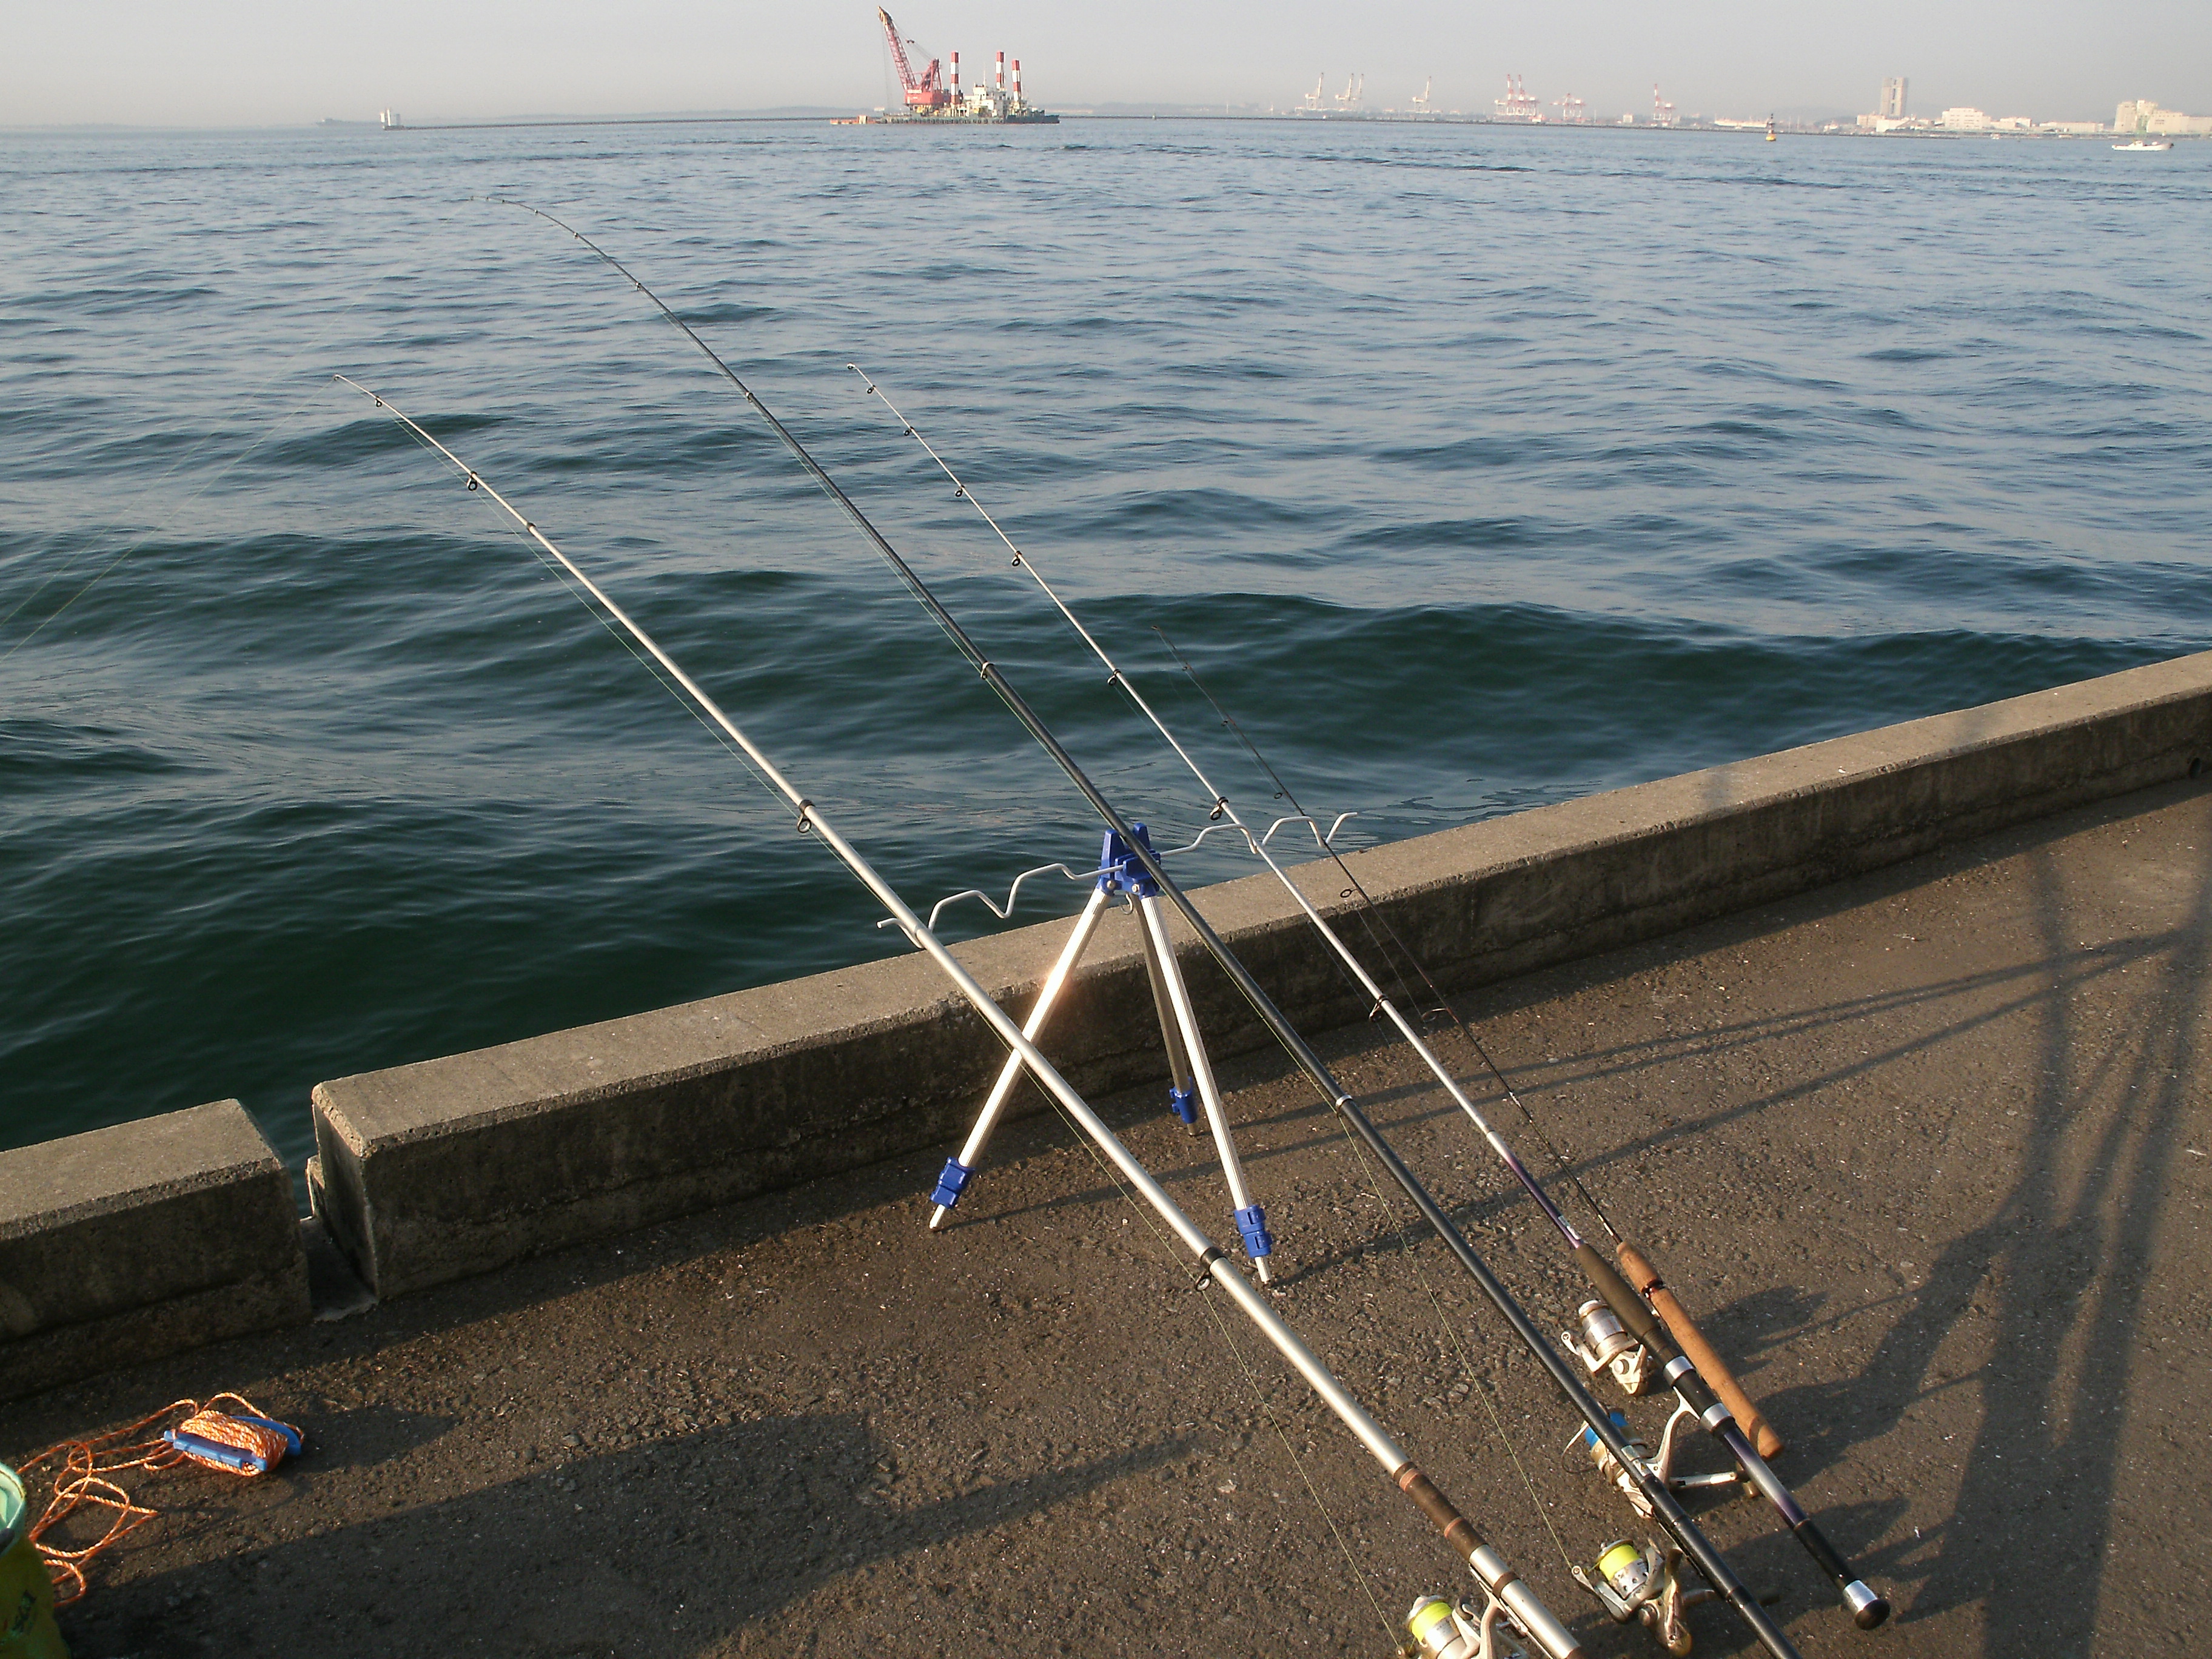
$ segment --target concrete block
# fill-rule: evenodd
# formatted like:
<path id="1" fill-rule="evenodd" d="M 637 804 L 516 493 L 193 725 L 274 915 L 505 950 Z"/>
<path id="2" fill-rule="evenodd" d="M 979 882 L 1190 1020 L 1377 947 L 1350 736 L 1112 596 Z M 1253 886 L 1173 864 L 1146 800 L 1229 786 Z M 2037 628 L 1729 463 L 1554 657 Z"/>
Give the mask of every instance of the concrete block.
<path id="1" fill-rule="evenodd" d="M 537 1250 L 626 1229 L 958 1137 L 1003 1056 L 986 1029 L 920 956 L 878 963 L 316 1087 L 317 1212 L 366 1283 L 386 1297 L 489 1268 Z M 1361 851 L 1347 862 L 1392 925 L 1446 988 L 1458 988 L 1640 939 L 2087 801 L 2195 774 L 2212 750 L 2212 653 Z M 1046 1035 L 1043 1046 L 1079 1088 L 1106 1091 L 1165 1075 L 1131 922 L 1112 916 Z M 1194 897 L 1286 1014 L 1312 1029 L 1358 1018 L 1369 1012 L 1272 877 L 1265 873 L 1200 890 Z M 1009 931 L 957 950 L 978 980 L 1020 1018 L 1066 934 L 1065 921 Z M 1247 1006 L 1177 927 L 1182 955 L 1211 1048 L 1225 1054 L 1269 1040 Z M 1340 872 L 1310 863 L 1292 873 L 1325 915 L 1346 916 Z"/>
<path id="2" fill-rule="evenodd" d="M 324 1083 L 313 1090 L 319 1215 L 364 1281 L 386 1298 L 578 1239 L 606 1235 L 927 1146 L 962 1132 L 1003 1052 L 927 961 L 915 957 L 875 963 L 470 1053 Z M 1136 1042 L 1152 1018 L 1133 924 L 1110 916 L 1091 951 L 1091 973 L 1064 999 L 1052 1050 L 1086 1088 L 1118 1088 L 1145 1077 L 1159 1062 Z M 1060 922 L 969 942 L 958 953 L 987 988 L 1023 1013 L 1066 933 Z"/>
<path id="3" fill-rule="evenodd" d="M 239 1102 L 231 1099 L 0 1153 L 0 1397 L 12 1397 L 211 1341 L 304 1321 L 309 1315 L 307 1279 L 289 1177 Z"/>

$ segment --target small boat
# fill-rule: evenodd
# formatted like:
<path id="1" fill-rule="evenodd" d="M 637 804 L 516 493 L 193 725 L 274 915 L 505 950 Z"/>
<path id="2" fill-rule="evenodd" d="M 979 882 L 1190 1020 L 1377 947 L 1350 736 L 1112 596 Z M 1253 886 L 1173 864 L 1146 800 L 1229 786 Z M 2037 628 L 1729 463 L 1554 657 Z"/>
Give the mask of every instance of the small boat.
<path id="1" fill-rule="evenodd" d="M 2125 144 L 2115 144 L 2111 147 L 2116 151 L 2130 151 L 2145 152 L 2170 150 L 2172 147 L 2171 141 L 2159 140 L 2148 140 L 2139 137 Z"/>

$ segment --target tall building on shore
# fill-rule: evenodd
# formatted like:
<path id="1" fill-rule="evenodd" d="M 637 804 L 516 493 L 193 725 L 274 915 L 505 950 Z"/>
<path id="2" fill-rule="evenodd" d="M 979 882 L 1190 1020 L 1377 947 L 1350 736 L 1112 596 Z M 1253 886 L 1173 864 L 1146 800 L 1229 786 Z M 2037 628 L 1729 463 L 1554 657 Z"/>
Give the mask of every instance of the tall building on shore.
<path id="1" fill-rule="evenodd" d="M 1908 82 L 1905 76 L 1886 77 L 1882 82 L 1878 118 L 1887 120 L 1901 120 L 1905 119 Z"/>
<path id="2" fill-rule="evenodd" d="M 2118 106 L 2112 130 L 2117 133 L 2130 133 L 2151 136 L 2212 136 L 2212 117 L 2192 116 L 2176 111 L 2160 108 L 2154 100 L 2124 100 Z"/>

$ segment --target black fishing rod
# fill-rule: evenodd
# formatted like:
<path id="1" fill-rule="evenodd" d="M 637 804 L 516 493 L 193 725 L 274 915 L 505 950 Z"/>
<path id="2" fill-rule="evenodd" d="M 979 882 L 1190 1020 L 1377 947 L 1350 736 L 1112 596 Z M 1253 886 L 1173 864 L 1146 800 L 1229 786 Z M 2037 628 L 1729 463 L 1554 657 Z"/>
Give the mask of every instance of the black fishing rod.
<path id="1" fill-rule="evenodd" d="M 1038 588 L 1107 670 L 1109 684 L 1117 687 L 1181 760 L 1208 797 L 1209 816 L 1236 827 L 1380 1014 L 1389 1020 L 1562 1237 L 1571 1255 L 1583 1245 L 1583 1238 L 1533 1173 L 1488 1120 L 1406 1013 L 1382 989 L 1358 957 L 1237 813 L 1234 805 L 1040 570 L 1033 556 L 1014 542 L 965 481 L 863 369 L 847 366 L 947 477 Z M 1155 628 L 1170 653 L 1297 817 L 1313 826 L 1324 853 L 1362 906 L 1361 918 L 1387 962 L 1393 948 L 1424 982 L 1436 1007 L 1449 1016 L 1505 1099 L 1511 1103 L 1615 1245 L 1621 1269 L 1653 1306 L 1701 1375 L 1729 1407 L 1763 1457 L 1771 1460 L 1784 1444 L 1638 1246 L 1623 1237 L 1473 1030 L 1373 901 L 1328 837 L 1244 731 L 1205 687 L 1182 653 Z M 1391 965 L 1401 989 L 1410 989 L 1395 962 Z"/>
<path id="2" fill-rule="evenodd" d="M 1871 1630 L 1886 1620 L 1891 1609 L 1888 1602 L 1863 1582 L 1844 1558 L 1836 1550 L 1751 1442 L 1729 1401 L 1722 1398 L 1705 1373 L 1706 1367 L 1726 1376 L 1726 1369 L 1650 1267 L 1646 1258 L 1613 1229 L 1600 1206 L 1577 1178 L 1573 1182 L 1587 1205 L 1621 1245 L 1623 1263 L 1641 1282 L 1633 1288 L 1578 1231 L 1533 1173 L 1480 1112 L 1401 1010 L 1385 995 L 1353 953 L 1236 814 L 1226 795 L 1218 790 L 1152 709 L 1126 676 L 1036 568 L 1033 562 L 1004 532 L 962 480 L 857 366 L 850 366 L 913 435 L 1013 553 L 1016 563 L 1024 567 L 1109 669 L 1110 682 L 1119 685 L 1187 764 L 1212 798 L 1214 812 L 1245 830 L 1246 837 L 1379 1008 L 1387 1013 L 1475 1125 L 1503 1163 L 1563 1238 L 1571 1256 L 1620 1325 L 1641 1344 L 1685 1410 L 1696 1419 L 1742 1470 L 1748 1483 L 1769 1502 L 1783 1523 L 1836 1585 L 1844 1606 L 1859 1628 Z M 1185 916 L 1211 954 L 1303 1070 L 1365 1140 L 1373 1127 L 1348 1094 L 1181 890 L 1164 872 L 1148 847 L 1133 852 L 1159 884 L 1161 893 Z M 1000 692 L 1003 699 L 1117 833 L 1127 833 L 1122 820 L 1036 715 L 1020 699 L 913 571 L 833 483 L 824 485 L 887 559 L 953 641 Z M 1392 1152 L 1383 1159 L 1401 1184 L 1427 1216 L 1434 1202 Z M 1676 1329 L 1700 1352 L 1698 1360 L 1685 1352 L 1676 1335 L 1656 1315 L 1640 1291 L 1654 1293 L 1680 1318 Z M 1510 1099 L 1521 1103 L 1474 1033 L 1462 1021 L 1462 1027 Z M 1437 1210 L 1429 1219 L 1459 1255 L 1466 1243 Z M 1247 738 L 1247 747 L 1302 817 L 1304 810 Z M 1642 1460 L 1625 1459 L 1593 1420 L 1590 1427 L 1624 1470 L 1639 1465 Z M 1367 896 L 1324 836 L 1322 844 L 1364 898 Z M 1547 1365 L 1558 1358 L 1548 1343 L 1539 1339 Z M 1589 1395 L 1576 1378 L 1578 1411 Z M 1242 732 L 1216 702 L 1215 708 L 1231 728 Z M 733 381 L 736 378 L 709 349 L 708 355 Z M 1516 1307 L 1508 1316 L 1517 1323 L 1526 1321 Z M 1729 1376 L 1729 1392 L 1741 1397 L 1741 1389 Z M 810 469 L 826 479 L 810 456 L 805 459 Z M 1462 1264 L 1473 1262 L 1474 1252 L 1467 1248 Z M 1522 1115 L 1535 1127 L 1533 1115 L 1522 1104 Z M 1609 1415 L 1601 1413 L 1607 1431 L 1611 1428 Z M 1450 1006 L 1437 990 L 1437 1000 Z M 1750 1420 L 1764 1425 L 1754 1413 Z"/>
<path id="3" fill-rule="evenodd" d="M 632 284 L 708 359 L 888 564 L 927 613 L 1137 860 L 1261 1019 L 1346 1123 L 1380 1160 L 1443 1242 L 1566 1395 L 1595 1443 L 1605 1447 L 1638 1489 L 1648 1510 L 1778 1659 L 1796 1650 L 1658 1477 L 1634 1451 L 1570 1362 L 1561 1356 L 1322 1060 L 1107 797 L 919 575 L 793 434 L 700 336 L 615 257 L 551 214 L 512 198 L 489 198 L 496 204 L 520 208 L 560 228 Z M 1890 1605 L 1859 1578 L 1743 1436 L 1734 1418 L 1659 1326 L 1651 1310 L 1587 1242 L 1575 1257 L 1606 1302 L 1658 1362 L 1669 1387 L 1731 1455 L 1814 1559 L 1836 1583 L 1857 1625 L 1870 1630 L 1887 1617 Z"/>
<path id="4" fill-rule="evenodd" d="M 1257 1288 L 1188 1217 L 1015 1023 L 884 879 L 702 688 L 532 520 L 440 441 L 378 394 L 341 374 L 335 379 L 361 392 L 453 468 L 471 492 L 482 490 L 596 601 L 600 610 L 641 647 L 737 747 L 763 780 L 796 811 L 798 830 L 815 835 L 878 901 L 905 936 L 932 961 L 1195 1258 L 1199 1283 L 1219 1286 L 1361 1443 L 1470 1568 L 1488 1597 L 1492 1624 L 1499 1609 L 1550 1659 L 1587 1659 L 1582 1645 L 1370 1413 L 1354 1399 Z"/>

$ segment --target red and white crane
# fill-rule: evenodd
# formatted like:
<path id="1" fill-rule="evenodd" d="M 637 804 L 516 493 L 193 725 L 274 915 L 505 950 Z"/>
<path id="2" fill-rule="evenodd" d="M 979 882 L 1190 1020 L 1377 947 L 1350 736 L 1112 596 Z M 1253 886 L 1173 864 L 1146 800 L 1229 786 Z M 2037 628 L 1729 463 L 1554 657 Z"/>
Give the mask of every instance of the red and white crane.
<path id="1" fill-rule="evenodd" d="M 953 92 L 946 87 L 939 61 L 931 58 L 926 71 L 918 77 L 912 67 L 905 48 L 914 45 L 918 54 L 921 50 L 918 42 L 902 40 L 889 12 L 879 7 L 878 14 L 903 90 L 905 106 L 925 111 L 948 107 L 954 100 Z"/>

